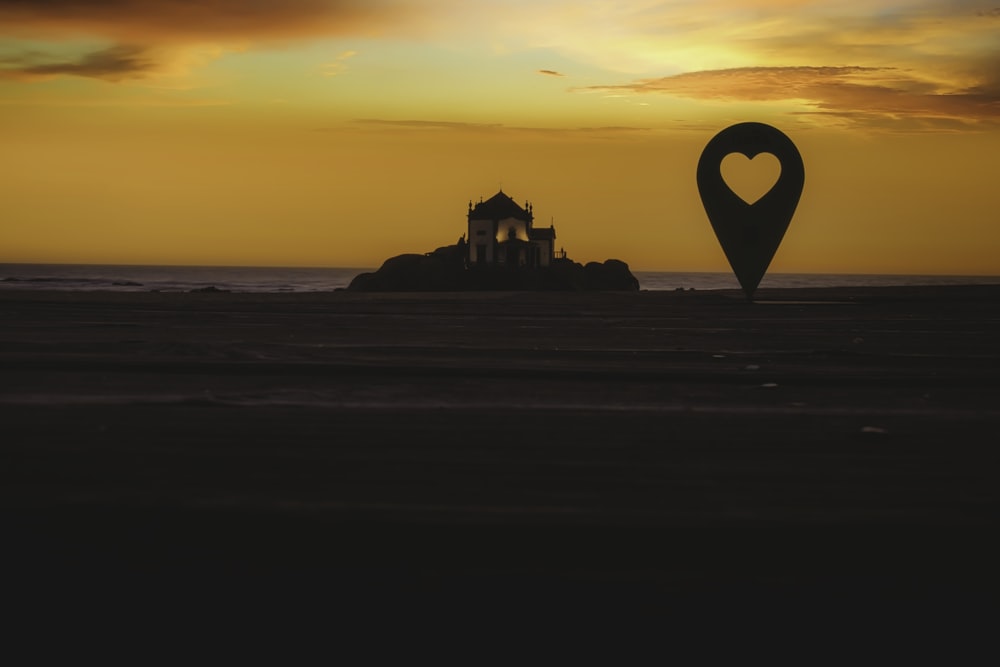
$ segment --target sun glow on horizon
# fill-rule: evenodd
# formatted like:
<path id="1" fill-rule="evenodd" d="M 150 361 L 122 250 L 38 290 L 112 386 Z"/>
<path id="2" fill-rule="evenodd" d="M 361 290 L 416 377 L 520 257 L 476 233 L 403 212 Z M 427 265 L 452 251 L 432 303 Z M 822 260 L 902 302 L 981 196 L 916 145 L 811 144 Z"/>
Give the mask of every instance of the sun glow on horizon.
<path id="1" fill-rule="evenodd" d="M 748 4 L 729 0 L 613 3 L 552 1 L 511 3 L 399 0 L 360 4 L 315 0 L 261 3 L 234 18 L 229 0 L 209 0 L 189 14 L 172 3 L 123 0 L 113 13 L 96 0 L 34 5 L 0 1 L 0 261 L 338 266 L 376 266 L 388 256 L 451 244 L 463 231 L 465 202 L 503 190 L 534 203 L 541 221 L 555 220 L 559 243 L 578 261 L 621 259 L 637 270 L 728 270 L 699 201 L 693 173 L 701 150 L 713 135 L 730 124 L 751 120 L 771 123 L 793 138 L 805 160 L 807 186 L 771 270 L 797 272 L 999 274 L 1000 242 L 992 158 L 1000 148 L 1000 11 L 990 3 L 767 1 Z"/>

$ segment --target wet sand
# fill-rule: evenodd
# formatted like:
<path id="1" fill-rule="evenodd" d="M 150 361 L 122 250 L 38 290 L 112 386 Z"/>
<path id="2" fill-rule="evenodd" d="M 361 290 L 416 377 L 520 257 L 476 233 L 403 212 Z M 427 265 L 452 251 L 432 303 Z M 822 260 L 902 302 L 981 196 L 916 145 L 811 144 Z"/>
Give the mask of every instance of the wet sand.
<path id="1" fill-rule="evenodd" d="M 493 629 L 611 627 L 648 640 L 676 641 L 702 632 L 751 628 L 764 643 L 834 629 L 844 641 L 869 634 L 917 647 L 941 637 L 954 651 L 990 636 L 998 615 L 1000 550 L 992 544 L 1000 511 L 1000 351 L 1000 286 L 760 291 L 752 305 L 736 292 L 389 294 L 193 294 L 0 292 L 0 417 L 4 425 L 0 481 L 9 598 L 31 613 L 79 619 L 96 599 L 112 603 L 119 622 L 180 613 L 186 618 L 294 621 L 297 627 Z"/>

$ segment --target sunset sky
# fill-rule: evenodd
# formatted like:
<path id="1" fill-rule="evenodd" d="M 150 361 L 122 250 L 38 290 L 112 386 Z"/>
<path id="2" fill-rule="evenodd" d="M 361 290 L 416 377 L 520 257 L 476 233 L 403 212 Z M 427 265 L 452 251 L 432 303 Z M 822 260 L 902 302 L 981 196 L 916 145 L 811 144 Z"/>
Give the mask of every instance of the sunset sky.
<path id="1" fill-rule="evenodd" d="M 728 271 L 699 199 L 694 173 L 702 148 L 717 132 L 738 121 L 766 121 L 794 140 L 805 162 L 806 181 L 799 207 L 770 270 L 793 272 L 1000 274 L 1000 0 L 762 0 L 503 0 L 0 0 L 0 262 L 147 263 L 374 267 L 393 254 L 427 251 L 456 241 L 465 231 L 468 202 L 503 190 L 520 202 L 531 201 L 538 224 L 555 223 L 559 245 L 577 262 L 621 258 L 636 270 Z M 747 198 L 777 176 L 777 166 L 763 157 L 726 159 L 724 174 Z"/>

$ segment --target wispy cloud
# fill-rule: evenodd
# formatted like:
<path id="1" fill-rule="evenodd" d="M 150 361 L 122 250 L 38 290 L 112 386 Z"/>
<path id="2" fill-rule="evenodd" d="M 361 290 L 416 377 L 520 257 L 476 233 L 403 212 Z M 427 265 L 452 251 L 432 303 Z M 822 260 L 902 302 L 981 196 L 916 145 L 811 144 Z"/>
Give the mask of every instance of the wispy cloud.
<path id="1" fill-rule="evenodd" d="M 555 70 L 545 69 L 540 69 L 536 72 L 543 75 L 558 77 L 563 77 L 566 75 Z"/>
<path id="2" fill-rule="evenodd" d="M 527 133 L 551 136 L 564 136 L 569 134 L 604 135 L 648 132 L 651 128 L 632 126 L 590 126 L 558 127 L 518 126 L 499 123 L 479 123 L 443 120 L 395 119 L 362 118 L 352 121 L 359 126 L 376 126 L 380 128 L 394 127 L 402 129 L 441 131 L 491 132 L 496 133 Z"/>
<path id="3" fill-rule="evenodd" d="M 324 76 L 330 77 L 335 76 L 347 69 L 347 61 L 357 55 L 357 51 L 350 50 L 340 53 L 333 61 L 323 64 L 320 70 Z"/>
<path id="4" fill-rule="evenodd" d="M 354 123 L 365 125 L 393 126 L 407 128 L 436 129 L 445 129 L 452 130 L 456 129 L 473 130 L 490 130 L 504 128 L 502 124 L 493 124 L 453 121 L 402 119 L 398 120 L 392 119 L 363 118 L 355 119 Z"/>

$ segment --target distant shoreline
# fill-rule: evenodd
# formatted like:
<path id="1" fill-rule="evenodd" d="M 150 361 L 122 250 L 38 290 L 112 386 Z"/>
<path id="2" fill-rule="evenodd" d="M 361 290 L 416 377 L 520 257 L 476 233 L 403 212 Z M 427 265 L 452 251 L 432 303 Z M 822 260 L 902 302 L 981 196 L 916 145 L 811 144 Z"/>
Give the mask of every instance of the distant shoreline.
<path id="1" fill-rule="evenodd" d="M 566 302 L 610 299 L 697 300 L 701 297 L 712 299 L 722 298 L 746 302 L 746 297 L 739 288 L 655 290 L 641 289 L 636 292 L 604 291 L 576 292 L 545 292 L 510 290 L 412 291 L 357 292 L 344 289 L 291 292 L 263 291 L 187 290 L 160 291 L 85 289 L 68 290 L 54 289 L 0 289 L 0 301 L 17 301 L 31 299 L 74 302 L 80 300 L 96 302 L 105 299 L 123 301 L 212 299 L 219 302 L 231 299 L 249 302 L 256 301 L 278 303 L 283 300 L 305 302 L 331 300 L 362 301 L 366 300 L 389 301 L 396 299 L 410 302 L 467 300 L 509 300 Z M 755 293 L 753 302 L 802 299 L 839 300 L 849 299 L 878 301 L 883 299 L 934 300 L 951 298 L 980 297 L 985 293 L 996 293 L 1000 298 L 1000 283 L 983 282 L 962 284 L 866 285 L 843 286 L 761 287 Z"/>
<path id="2" fill-rule="evenodd" d="M 29 291 L 51 289 L 63 291 L 98 290 L 118 292 L 183 292 L 211 287 L 232 292 L 275 292 L 279 293 L 326 292 L 346 288 L 355 277 L 371 270 L 357 267 L 306 268 L 258 267 L 197 267 L 94 265 L 0 264 L 0 291 Z M 833 287 L 992 284 L 1000 284 L 999 276 L 900 275 L 768 273 L 762 280 L 761 289 L 809 287 Z M 653 291 L 738 289 L 738 283 L 731 272 L 678 272 L 637 270 L 632 273 L 638 279 L 640 290 Z"/>

